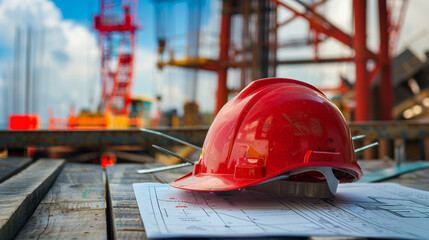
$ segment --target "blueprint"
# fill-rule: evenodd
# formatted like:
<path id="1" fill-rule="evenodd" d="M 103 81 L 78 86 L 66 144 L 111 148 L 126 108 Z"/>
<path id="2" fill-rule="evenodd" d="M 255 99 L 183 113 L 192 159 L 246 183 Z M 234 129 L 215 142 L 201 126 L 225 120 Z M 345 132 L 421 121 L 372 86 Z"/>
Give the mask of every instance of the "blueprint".
<path id="1" fill-rule="evenodd" d="M 299 198 L 278 196 L 246 190 L 232 195 L 219 195 L 208 192 L 200 192 L 180 190 L 171 187 L 167 184 L 153 183 L 137 183 L 133 185 L 146 233 L 148 238 L 195 237 L 297 236 L 344 236 L 386 238 L 429 239 L 429 192 L 408 188 L 394 183 L 357 183 L 340 185 L 335 199 L 321 199 Z"/>

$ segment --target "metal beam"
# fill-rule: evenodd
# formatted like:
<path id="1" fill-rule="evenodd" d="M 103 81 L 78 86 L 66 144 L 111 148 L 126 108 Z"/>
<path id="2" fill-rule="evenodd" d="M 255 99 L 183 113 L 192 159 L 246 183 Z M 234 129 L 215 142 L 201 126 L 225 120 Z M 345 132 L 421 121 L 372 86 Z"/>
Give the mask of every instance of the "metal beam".
<path id="1" fill-rule="evenodd" d="M 228 57 L 230 37 L 231 27 L 231 16 L 230 12 L 231 5 L 231 1 L 227 0 L 223 0 L 222 11 L 221 23 L 219 47 L 219 60 L 221 63 L 225 61 L 229 61 L 229 55 Z M 220 66 L 218 70 L 218 80 L 217 93 L 215 114 L 217 114 L 223 106 L 228 100 L 227 81 L 227 72 L 228 68 L 224 66 Z"/>
<path id="2" fill-rule="evenodd" d="M 296 15 L 302 17 L 308 21 L 311 27 L 321 33 L 334 38 L 340 42 L 352 48 L 353 48 L 353 44 L 352 37 L 346 33 L 341 30 L 326 19 L 315 12 L 304 3 L 297 1 L 306 9 L 306 13 L 302 13 L 298 11 L 292 7 L 283 2 L 279 0 L 270 0 L 280 6 L 284 7 L 292 12 Z M 365 49 L 366 54 L 375 61 L 378 61 L 378 55 L 369 50 Z"/>
<path id="3" fill-rule="evenodd" d="M 355 37 L 353 38 L 354 42 L 355 61 L 356 71 L 355 88 L 356 110 L 355 121 L 366 121 L 370 120 L 370 105 L 369 84 L 367 68 L 368 55 L 366 53 L 366 0 L 353 0 L 354 20 Z"/>
<path id="4" fill-rule="evenodd" d="M 354 61 L 354 58 L 353 57 L 349 57 L 343 58 L 339 57 L 341 58 L 335 58 L 309 59 L 290 60 L 277 60 L 277 65 L 290 64 L 299 64 L 326 63 L 331 63 L 346 62 L 350 62 Z"/>
<path id="5" fill-rule="evenodd" d="M 380 120 L 391 120 L 392 116 L 393 95 L 392 80 L 392 76 L 391 69 L 392 63 L 391 59 L 389 55 L 389 38 L 388 34 L 389 24 L 388 17 L 386 0 L 378 0 L 379 21 L 380 41 L 380 59 L 379 63 L 381 76 L 381 81 L 379 89 L 379 95 L 380 99 L 379 101 L 381 113 Z"/>
<path id="6" fill-rule="evenodd" d="M 63 146 L 77 147 L 98 148 L 113 146 L 141 146 L 150 148 L 153 143 L 161 146 L 165 146 L 174 142 L 162 137 L 136 129 L 137 130 L 71 130 L 51 131 L 47 130 L 27 131 L 0 131 L 0 148 L 15 148 L 38 147 Z M 369 139 L 392 139 L 396 138 L 411 139 L 423 139 L 429 137 L 429 123 L 420 121 L 370 121 L 368 122 L 352 122 L 348 124 L 353 135 L 364 135 Z M 200 127 L 197 128 L 155 129 L 158 131 L 192 143 L 201 147 L 209 127 Z"/>
<path id="7" fill-rule="evenodd" d="M 170 145 L 174 142 L 158 135 L 136 129 L 137 130 L 59 130 L 51 131 L 47 130 L 29 131 L 0 131 L 0 148 L 15 148 L 38 147 L 44 147 L 63 146 L 81 148 L 101 149 L 106 147 L 125 146 L 140 146 L 143 148 L 151 148 L 152 143 L 162 146 Z M 202 147 L 208 128 L 178 128 L 176 129 L 158 129 L 156 130 Z"/>

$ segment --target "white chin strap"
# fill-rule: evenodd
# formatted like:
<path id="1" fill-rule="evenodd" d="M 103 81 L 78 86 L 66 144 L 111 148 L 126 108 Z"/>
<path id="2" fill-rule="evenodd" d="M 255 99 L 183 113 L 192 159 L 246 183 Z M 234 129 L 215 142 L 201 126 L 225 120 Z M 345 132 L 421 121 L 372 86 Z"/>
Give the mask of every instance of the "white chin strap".
<path id="1" fill-rule="evenodd" d="M 296 169 L 291 171 L 291 175 L 293 175 L 305 172 L 312 171 L 317 171 L 323 174 L 325 178 L 329 188 L 330 192 L 335 196 L 339 182 L 339 181 L 334 175 L 331 167 L 306 167 L 304 168 Z"/>
<path id="2" fill-rule="evenodd" d="M 321 167 L 318 166 L 314 167 L 306 167 L 292 170 L 283 174 L 270 179 L 266 181 L 246 188 L 246 189 L 266 192 L 276 194 L 281 194 L 293 196 L 298 196 L 318 198 L 334 198 L 335 196 L 339 181 L 334 175 L 331 167 Z M 289 181 L 277 181 L 280 180 L 286 179 L 291 176 L 310 171 L 316 171 L 322 173 L 326 179 L 326 183 L 312 183 Z"/>

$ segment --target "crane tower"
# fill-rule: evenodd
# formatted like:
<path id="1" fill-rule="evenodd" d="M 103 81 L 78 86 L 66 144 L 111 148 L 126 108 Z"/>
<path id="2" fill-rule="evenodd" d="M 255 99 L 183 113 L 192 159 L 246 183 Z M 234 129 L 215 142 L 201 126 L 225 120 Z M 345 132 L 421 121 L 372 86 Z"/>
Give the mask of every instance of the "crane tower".
<path id="1" fill-rule="evenodd" d="M 101 84 L 102 86 L 100 103 L 98 107 L 99 112 L 110 113 L 116 115 L 128 115 L 131 102 L 131 98 L 130 94 L 133 75 L 133 66 L 135 47 L 135 32 L 138 28 L 137 22 L 138 0 L 100 0 L 100 13 L 94 17 L 94 28 L 98 31 L 99 37 L 99 45 L 101 53 Z"/>

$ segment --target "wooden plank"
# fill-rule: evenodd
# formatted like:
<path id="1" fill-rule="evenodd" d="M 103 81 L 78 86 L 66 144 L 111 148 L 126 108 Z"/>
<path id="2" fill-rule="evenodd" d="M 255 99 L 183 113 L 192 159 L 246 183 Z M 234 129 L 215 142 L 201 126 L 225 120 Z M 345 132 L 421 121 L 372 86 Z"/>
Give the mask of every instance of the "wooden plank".
<path id="1" fill-rule="evenodd" d="M 22 158 L 14 157 L 12 158 L 8 158 L 0 159 L 0 183 L 4 182 L 6 180 L 12 176 L 16 174 L 22 170 L 26 167 L 31 163 L 31 158 Z"/>
<path id="2" fill-rule="evenodd" d="M 109 193 L 108 196 L 108 203 L 111 222 L 111 233 L 114 239 L 146 239 L 146 236 L 140 215 L 132 186 L 132 183 L 151 182 L 157 182 L 156 178 L 150 174 L 139 174 L 135 171 L 138 169 L 145 168 L 143 164 L 119 164 L 107 167 L 106 171 L 107 187 Z"/>
<path id="3" fill-rule="evenodd" d="M 141 175 L 136 173 L 137 169 L 156 166 L 155 164 L 148 164 L 144 165 L 136 164 L 123 164 L 121 165 L 109 166 L 107 169 L 107 176 L 108 188 L 110 193 L 109 208 L 112 225 L 112 236 L 116 239 L 146 239 L 145 230 L 139 212 L 132 187 L 132 183 L 139 182 L 168 182 L 189 172 L 192 167 L 163 172 L 156 173 L 155 176 L 151 175 Z M 429 169 L 428 169 L 402 175 L 400 178 L 388 180 L 390 182 L 397 182 L 404 185 L 425 190 L 429 190 Z M 359 161 L 364 172 L 370 172 L 382 169 L 394 165 L 396 162 L 389 160 L 381 160 L 377 161 Z M 422 178 L 426 180 L 423 183 Z M 259 238 L 263 240 L 268 238 Z"/>
<path id="4" fill-rule="evenodd" d="M 40 204 L 35 214 L 29 220 L 22 232 L 19 233 L 16 239 L 97 239 L 106 239 L 107 237 L 105 211 L 101 210 L 91 210 L 69 211 L 65 211 L 54 204 L 51 205 L 47 204 Z M 43 228 L 44 225 L 46 229 Z"/>
<path id="5" fill-rule="evenodd" d="M 148 149 L 153 144 L 164 146 L 172 145 L 173 141 L 159 135 L 142 131 L 139 129 L 124 129 L 122 130 L 58 130 L 54 131 L 48 130 L 36 130 L 12 131 L 0 130 L 0 139 L 1 147 L 10 149 L 13 148 L 25 148 L 29 146 L 40 147 L 62 146 L 88 148 L 100 148 L 105 149 L 109 147 L 138 146 L 142 149 Z M 206 127 L 195 127 L 191 128 L 188 127 L 184 128 L 164 128 L 155 130 L 165 134 L 170 135 L 185 141 L 201 146 L 205 138 L 208 128 Z"/>
<path id="6" fill-rule="evenodd" d="M 106 204 L 104 191 L 103 172 L 99 165 L 71 163 L 67 163 L 57 180 L 27 223 L 17 237 L 17 239 L 49 238 L 60 239 L 74 238 L 79 239 L 107 239 L 106 210 Z"/>
<path id="7" fill-rule="evenodd" d="M 0 236 L 4 239 L 13 239 L 31 216 L 45 195 L 51 187 L 64 165 L 64 160 L 39 160 L 23 171 L 0 184 L 0 207 Z"/>

